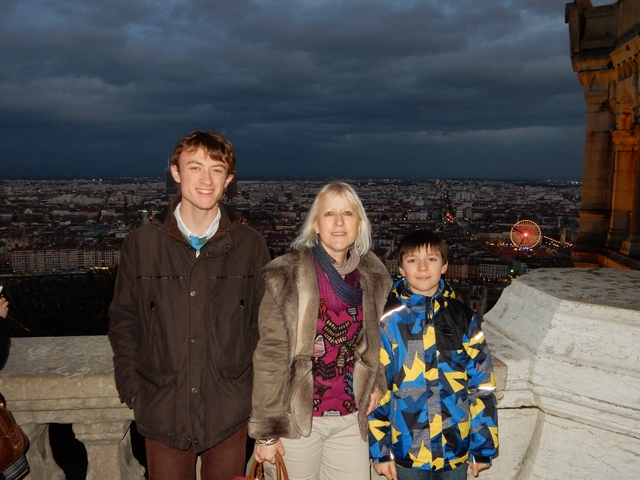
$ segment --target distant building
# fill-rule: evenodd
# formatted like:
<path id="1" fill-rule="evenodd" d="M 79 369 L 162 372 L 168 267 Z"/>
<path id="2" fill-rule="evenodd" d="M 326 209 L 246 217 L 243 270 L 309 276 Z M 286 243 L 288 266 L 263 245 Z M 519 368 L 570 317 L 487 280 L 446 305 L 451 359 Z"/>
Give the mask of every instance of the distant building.
<path id="1" fill-rule="evenodd" d="M 98 267 L 115 267 L 119 262 L 120 251 L 118 247 L 95 249 L 71 248 L 36 248 L 30 249 L 26 248 L 14 250 L 9 253 L 10 265 L 14 273 L 42 272 L 80 271 Z"/>
<path id="2" fill-rule="evenodd" d="M 20 248 L 26 247 L 30 245 L 30 240 L 26 232 L 25 226 L 23 223 L 21 226 L 19 235 L 13 236 L 5 239 L 5 252 L 7 253 L 15 249 Z"/>
<path id="3" fill-rule="evenodd" d="M 390 258 L 385 261 L 385 263 L 386 267 L 389 273 L 394 276 L 399 275 L 399 266 L 398 259 L 396 258 Z"/>
<path id="4" fill-rule="evenodd" d="M 461 264 L 450 261 L 448 265 L 447 270 L 444 276 L 449 280 L 457 280 L 455 281 L 464 280 L 469 278 L 469 266 L 466 262 Z"/>
<path id="5" fill-rule="evenodd" d="M 480 262 L 478 266 L 478 276 L 483 279 L 501 279 L 505 280 L 509 278 L 510 274 L 510 266 L 502 263 L 486 262 Z"/>
<path id="6" fill-rule="evenodd" d="M 569 28 L 572 65 L 584 89 L 587 113 L 584 170 L 579 235 L 572 253 L 575 266 L 605 266 L 630 269 L 640 269 L 640 166 L 637 161 L 640 141 L 640 94 L 638 86 L 640 71 L 640 3 L 636 0 L 619 0 L 613 4 L 593 7 L 590 0 L 575 0 L 566 5 L 566 18 Z"/>
<path id="7" fill-rule="evenodd" d="M 428 213 L 424 211 L 411 211 L 407 213 L 407 219 L 410 220 L 423 220 L 423 221 L 428 219 Z"/>

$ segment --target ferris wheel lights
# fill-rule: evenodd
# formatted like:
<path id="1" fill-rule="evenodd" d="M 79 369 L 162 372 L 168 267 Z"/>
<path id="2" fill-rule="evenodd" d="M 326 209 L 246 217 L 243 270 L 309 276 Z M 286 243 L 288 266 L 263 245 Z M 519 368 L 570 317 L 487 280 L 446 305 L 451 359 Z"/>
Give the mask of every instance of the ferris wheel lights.
<path id="1" fill-rule="evenodd" d="M 529 249 L 534 247 L 540 243 L 542 236 L 540 227 L 534 222 L 530 220 L 522 220 L 513 225 L 512 230 L 511 228 L 510 238 L 514 246 L 521 249 Z"/>

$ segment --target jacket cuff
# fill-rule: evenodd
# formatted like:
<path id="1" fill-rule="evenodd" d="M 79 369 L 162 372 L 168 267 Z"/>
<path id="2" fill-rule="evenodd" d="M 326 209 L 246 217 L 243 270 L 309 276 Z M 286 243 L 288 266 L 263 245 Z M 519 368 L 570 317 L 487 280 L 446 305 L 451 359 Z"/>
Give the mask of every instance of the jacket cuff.
<path id="1" fill-rule="evenodd" d="M 290 433 L 290 424 L 289 417 L 285 414 L 278 414 L 280 415 L 266 416 L 257 419 L 253 417 L 249 418 L 248 431 L 249 436 L 254 439 L 261 439 L 279 437 L 287 437 Z"/>
<path id="2" fill-rule="evenodd" d="M 135 394 L 131 394 L 127 392 L 120 396 L 120 402 L 126 404 L 129 409 L 133 408 L 134 398 L 135 400 Z"/>
<path id="3" fill-rule="evenodd" d="M 475 463 L 485 463 L 491 465 L 492 463 L 492 458 L 488 456 L 476 455 L 470 454 L 470 460 Z"/>
<path id="4" fill-rule="evenodd" d="M 374 463 L 385 463 L 390 462 L 394 460 L 394 458 L 392 454 L 390 454 L 374 459 Z"/>
<path id="5" fill-rule="evenodd" d="M 381 363 L 376 374 L 375 384 L 374 388 L 377 387 L 384 396 L 388 389 L 388 387 L 385 368 Z"/>

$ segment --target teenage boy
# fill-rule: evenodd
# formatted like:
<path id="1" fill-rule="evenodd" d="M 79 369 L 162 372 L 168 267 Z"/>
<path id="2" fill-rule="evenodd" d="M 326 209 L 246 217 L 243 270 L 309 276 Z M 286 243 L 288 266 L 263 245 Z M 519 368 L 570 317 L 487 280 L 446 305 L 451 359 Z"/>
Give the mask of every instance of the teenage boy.
<path id="1" fill-rule="evenodd" d="M 264 236 L 245 225 L 219 201 L 235 172 L 235 157 L 231 143 L 213 133 L 195 132 L 178 142 L 172 157 L 171 172 L 182 194 L 150 224 L 133 231 L 123 243 L 113 299 L 109 310 L 110 320 L 109 337 L 114 353 L 115 380 L 121 401 L 133 409 L 138 431 L 145 437 L 149 480 L 196 479 L 196 457 L 201 456 L 201 480 L 228 480 L 244 473 L 248 422 L 251 406 L 252 376 L 252 355 L 258 340 L 257 312 L 265 288 L 258 270 L 270 260 Z"/>
<path id="2" fill-rule="evenodd" d="M 448 247 L 436 233 L 422 230 L 407 235 L 399 244 L 399 262 L 402 278 L 395 283 L 381 321 L 382 340 L 381 361 L 386 367 L 388 390 L 379 407 L 369 416 L 369 432 L 370 452 L 376 472 L 390 480 L 428 479 L 435 480 L 465 480 L 469 465 L 474 476 L 489 467 L 498 450 L 497 410 L 491 357 L 476 315 L 465 305 L 456 299 L 453 290 L 441 277 L 448 267 Z"/>

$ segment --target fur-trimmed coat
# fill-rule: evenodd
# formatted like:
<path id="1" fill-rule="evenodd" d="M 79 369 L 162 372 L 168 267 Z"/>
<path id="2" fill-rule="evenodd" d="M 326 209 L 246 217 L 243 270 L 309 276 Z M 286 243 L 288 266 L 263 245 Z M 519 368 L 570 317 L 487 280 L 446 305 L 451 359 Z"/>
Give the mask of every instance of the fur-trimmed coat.
<path id="1" fill-rule="evenodd" d="M 310 248 L 301 249 L 277 258 L 263 268 L 262 273 L 266 286 L 259 312 L 259 324 L 260 338 L 254 356 L 254 382 L 249 434 L 252 438 L 263 439 L 275 437 L 296 438 L 310 435 L 313 415 L 313 384 L 312 363 L 319 309 L 320 297 L 314 258 Z M 353 383 L 361 437 L 367 439 L 367 410 L 371 394 L 377 385 L 381 392 L 386 391 L 386 377 L 384 369 L 380 362 L 380 320 L 387 297 L 392 285 L 391 277 L 382 263 L 372 252 L 368 252 L 361 260 L 358 267 L 363 295 L 363 333 L 354 348 L 355 363 L 353 373 Z"/>

